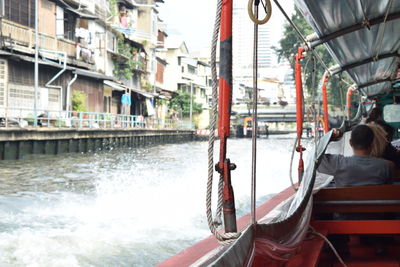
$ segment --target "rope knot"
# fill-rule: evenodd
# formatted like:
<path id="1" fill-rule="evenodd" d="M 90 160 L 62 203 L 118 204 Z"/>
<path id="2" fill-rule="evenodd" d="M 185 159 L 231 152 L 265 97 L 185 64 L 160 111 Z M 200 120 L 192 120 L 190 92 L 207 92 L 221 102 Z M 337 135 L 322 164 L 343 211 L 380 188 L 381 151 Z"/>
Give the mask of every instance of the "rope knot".
<path id="1" fill-rule="evenodd" d="M 362 23 L 362 26 L 366 27 L 369 31 L 371 28 L 369 20 L 366 18 L 365 18 Z"/>

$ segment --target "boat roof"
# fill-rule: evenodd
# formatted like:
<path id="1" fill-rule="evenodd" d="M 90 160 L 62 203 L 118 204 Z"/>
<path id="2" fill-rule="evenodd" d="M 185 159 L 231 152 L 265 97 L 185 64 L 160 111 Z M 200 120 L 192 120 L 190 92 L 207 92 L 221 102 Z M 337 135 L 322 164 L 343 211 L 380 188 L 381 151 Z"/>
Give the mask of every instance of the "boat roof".
<path id="1" fill-rule="evenodd" d="M 318 0 L 295 0 L 296 5 L 304 17 L 315 31 L 314 35 L 307 38 L 310 47 L 315 47 L 323 43 L 331 55 L 341 68 L 331 73 L 335 74 L 345 70 L 362 93 L 370 98 L 393 91 L 393 85 L 400 82 L 399 62 L 400 46 L 400 1 L 394 0 L 359 0 L 355 1 L 341 0 Z"/>

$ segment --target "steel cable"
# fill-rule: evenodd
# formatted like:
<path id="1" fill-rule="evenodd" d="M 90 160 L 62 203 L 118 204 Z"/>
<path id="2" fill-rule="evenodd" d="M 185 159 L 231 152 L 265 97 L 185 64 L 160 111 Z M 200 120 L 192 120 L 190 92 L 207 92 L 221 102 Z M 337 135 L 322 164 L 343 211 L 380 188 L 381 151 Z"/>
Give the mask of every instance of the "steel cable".
<path id="1" fill-rule="evenodd" d="M 253 56 L 253 96 L 252 119 L 253 123 L 252 130 L 252 156 L 251 179 L 251 206 L 252 224 L 256 224 L 256 185 L 257 153 L 257 144 L 258 122 L 257 113 L 258 91 L 258 23 L 254 23 Z M 255 4 L 254 7 L 254 11 L 256 20 L 258 20 L 258 14 L 259 6 Z M 252 2 L 251 0 L 248 2 Z"/>
<path id="2" fill-rule="evenodd" d="M 303 36 L 298 28 L 289 17 L 278 1 L 279 0 L 274 0 L 275 3 L 280 10 L 281 12 L 300 38 L 301 38 L 304 43 L 304 44 L 306 51 L 311 51 L 311 52 L 317 59 L 325 70 L 326 71 L 329 73 L 331 73 L 331 72 L 325 63 L 319 55 L 309 44 L 304 36 Z M 347 83 L 344 79 L 343 82 Z"/>

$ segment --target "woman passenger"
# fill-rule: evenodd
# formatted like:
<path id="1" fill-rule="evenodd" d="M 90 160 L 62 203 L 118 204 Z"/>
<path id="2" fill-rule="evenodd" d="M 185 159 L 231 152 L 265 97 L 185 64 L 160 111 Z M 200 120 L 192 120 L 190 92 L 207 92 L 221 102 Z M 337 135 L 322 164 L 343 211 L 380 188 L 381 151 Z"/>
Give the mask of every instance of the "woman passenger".
<path id="1" fill-rule="evenodd" d="M 390 143 L 389 138 L 387 133 L 382 126 L 375 122 L 371 122 L 367 124 L 372 130 L 374 134 L 374 138 L 371 151 L 370 156 L 381 158 L 391 161 L 398 168 L 400 168 L 400 152 Z"/>

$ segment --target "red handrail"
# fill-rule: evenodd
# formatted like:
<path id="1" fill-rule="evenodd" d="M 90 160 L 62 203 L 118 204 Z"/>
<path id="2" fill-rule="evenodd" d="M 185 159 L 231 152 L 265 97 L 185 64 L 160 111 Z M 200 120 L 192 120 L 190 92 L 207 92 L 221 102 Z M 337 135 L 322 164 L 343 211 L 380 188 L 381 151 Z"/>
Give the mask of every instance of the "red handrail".
<path id="1" fill-rule="evenodd" d="M 304 172 L 304 164 L 302 155 L 304 149 L 301 144 L 301 140 L 303 129 L 303 95 L 302 78 L 301 65 L 300 61 L 304 58 L 303 54 L 305 50 L 300 46 L 296 55 L 295 56 L 295 71 L 296 93 L 296 111 L 297 133 L 297 138 L 298 142 L 296 150 L 300 153 L 300 156 L 298 170 L 298 177 L 300 183 Z"/>
<path id="2" fill-rule="evenodd" d="M 322 79 L 322 92 L 323 110 L 323 114 L 324 120 L 323 127 L 324 131 L 326 134 L 329 130 L 328 104 L 327 89 L 327 83 L 329 82 L 330 74 L 327 72 L 325 72 Z"/>
<path id="3" fill-rule="evenodd" d="M 231 183 L 231 170 L 235 169 L 235 165 L 230 163 L 230 160 L 226 157 L 227 149 L 227 139 L 230 135 L 230 121 L 232 97 L 232 12 L 233 8 L 232 4 L 232 0 L 224 0 L 222 4 L 221 22 L 220 31 L 220 67 L 219 90 L 219 118 L 218 131 L 220 139 L 220 160 L 217 166 L 217 171 L 223 175 L 224 182 L 223 193 L 223 207 L 225 232 L 237 232 L 235 206 L 233 189 Z"/>
<path id="4" fill-rule="evenodd" d="M 348 120 L 350 120 L 351 112 L 351 102 L 353 91 L 353 87 L 349 87 L 347 93 L 347 102 L 346 100 L 347 114 Z"/>

